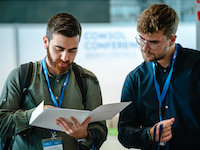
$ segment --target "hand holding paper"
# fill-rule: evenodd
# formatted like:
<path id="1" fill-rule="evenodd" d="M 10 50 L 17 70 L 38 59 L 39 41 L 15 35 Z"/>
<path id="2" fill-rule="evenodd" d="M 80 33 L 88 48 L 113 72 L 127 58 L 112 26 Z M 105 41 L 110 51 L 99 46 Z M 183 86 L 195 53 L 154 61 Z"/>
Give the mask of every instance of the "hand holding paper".
<path id="1" fill-rule="evenodd" d="M 81 124 L 79 124 L 77 120 L 73 117 L 70 117 L 70 118 L 72 121 L 72 123 L 67 122 L 64 118 L 60 118 L 56 119 L 56 124 L 60 126 L 63 130 L 66 133 L 70 136 L 75 138 L 77 139 L 81 139 L 86 137 L 88 133 L 87 130 L 88 125 L 90 121 L 91 117 L 89 117 Z"/>

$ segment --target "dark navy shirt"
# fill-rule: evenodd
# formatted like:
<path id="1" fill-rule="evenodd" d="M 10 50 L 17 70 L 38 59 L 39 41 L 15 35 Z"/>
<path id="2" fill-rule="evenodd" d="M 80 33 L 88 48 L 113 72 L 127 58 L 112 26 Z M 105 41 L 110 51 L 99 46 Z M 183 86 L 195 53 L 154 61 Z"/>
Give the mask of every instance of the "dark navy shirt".
<path id="1" fill-rule="evenodd" d="M 183 150 L 200 149 L 200 51 L 189 49 L 183 48 L 178 43 L 178 52 L 176 61 L 174 67 L 170 84 L 164 100 L 162 104 L 162 114 L 163 120 L 168 119 L 174 117 L 175 121 L 172 127 L 172 138 L 169 142 L 170 150 Z M 153 76 L 153 70 L 151 62 L 143 62 L 141 65 L 128 74 L 123 87 L 121 99 L 121 102 L 132 101 L 131 105 L 130 105 L 124 110 L 120 114 L 118 130 L 120 131 L 118 136 L 119 140 L 125 147 L 130 148 L 140 148 L 145 150 L 152 149 L 152 144 L 148 142 L 147 134 L 147 129 L 152 126 L 159 122 L 159 104 L 155 88 Z M 171 64 L 166 68 L 164 68 L 157 63 L 156 65 L 156 77 L 162 91 L 162 89 L 165 81 L 171 68 Z"/>

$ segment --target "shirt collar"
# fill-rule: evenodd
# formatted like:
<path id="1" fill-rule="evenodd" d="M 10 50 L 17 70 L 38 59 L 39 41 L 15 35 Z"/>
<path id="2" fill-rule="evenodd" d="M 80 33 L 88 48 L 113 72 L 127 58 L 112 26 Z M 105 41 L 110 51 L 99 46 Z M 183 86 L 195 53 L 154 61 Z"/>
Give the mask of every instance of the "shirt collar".
<path id="1" fill-rule="evenodd" d="M 168 70 L 169 69 L 172 67 L 172 60 L 170 63 L 166 68 L 162 67 L 156 60 L 155 63 L 155 67 L 156 67 L 163 70 L 166 69 Z"/>
<path id="2" fill-rule="evenodd" d="M 60 78 L 64 76 L 64 78 L 69 71 L 69 68 L 67 71 L 62 74 L 60 74 L 56 76 L 52 74 L 47 70 L 48 74 L 51 78 Z"/>

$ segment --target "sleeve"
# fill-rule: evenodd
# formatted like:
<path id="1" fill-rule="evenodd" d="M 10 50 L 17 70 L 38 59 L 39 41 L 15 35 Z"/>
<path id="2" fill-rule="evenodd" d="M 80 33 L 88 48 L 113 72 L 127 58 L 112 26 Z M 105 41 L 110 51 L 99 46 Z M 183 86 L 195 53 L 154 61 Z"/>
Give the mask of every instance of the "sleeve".
<path id="1" fill-rule="evenodd" d="M 132 102 L 132 103 L 120 113 L 119 117 L 118 128 L 118 139 L 123 146 L 127 148 L 144 148 L 148 146 L 150 144 L 149 143 L 146 136 L 147 131 L 149 127 L 143 127 L 141 122 L 140 119 L 141 114 L 139 114 L 138 109 L 136 103 L 137 105 L 136 97 L 137 97 L 135 93 L 136 93 L 138 89 L 137 85 L 138 86 L 135 82 L 133 78 L 133 76 L 128 75 L 125 81 L 123 86 L 121 98 L 121 102 L 133 101 Z"/>
<path id="2" fill-rule="evenodd" d="M 105 140 L 106 140 L 107 136 L 107 129 L 105 121 L 90 123 L 87 130 L 91 131 L 92 135 L 92 139 L 91 139 L 88 141 L 85 140 L 83 143 L 84 146 L 88 148 L 91 148 L 93 146 L 98 149 L 99 149 Z M 86 109 L 91 110 L 92 110 L 101 105 L 102 105 L 102 99 L 101 92 L 99 84 L 91 79 L 88 78 L 86 82 L 87 82 L 87 95 L 86 97 L 87 101 L 86 105 Z"/>
<path id="3" fill-rule="evenodd" d="M 17 68 L 12 71 L 11 72 L 7 78 L 7 79 L 4 85 L 0 98 L 0 137 L 7 137 L 12 136 L 16 134 L 25 134 L 23 133 L 31 128 L 29 125 L 29 120 L 34 109 L 26 110 L 24 110 L 20 109 L 21 99 L 21 94 L 19 82 L 19 68 Z"/>

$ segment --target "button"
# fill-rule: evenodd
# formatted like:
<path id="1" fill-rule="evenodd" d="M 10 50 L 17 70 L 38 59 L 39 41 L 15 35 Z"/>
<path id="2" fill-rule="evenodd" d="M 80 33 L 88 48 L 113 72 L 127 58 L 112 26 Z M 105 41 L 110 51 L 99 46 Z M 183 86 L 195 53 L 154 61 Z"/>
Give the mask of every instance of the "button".
<path id="1" fill-rule="evenodd" d="M 164 69 L 163 72 L 166 73 L 166 69 Z"/>
<path id="2" fill-rule="evenodd" d="M 56 81 L 59 82 L 59 80 Z"/>
<path id="3" fill-rule="evenodd" d="M 168 109 L 168 106 L 165 106 L 166 109 Z"/>
<path id="4" fill-rule="evenodd" d="M 57 95 L 55 98 L 58 99 Z"/>
<path id="5" fill-rule="evenodd" d="M 3 99 L 4 102 L 6 102 L 6 99 Z"/>

